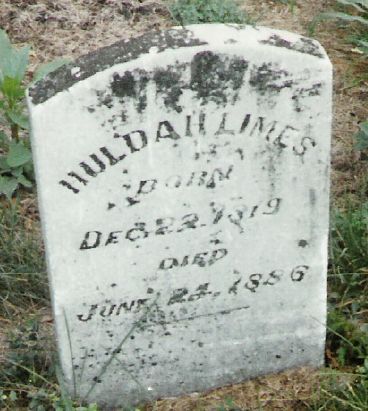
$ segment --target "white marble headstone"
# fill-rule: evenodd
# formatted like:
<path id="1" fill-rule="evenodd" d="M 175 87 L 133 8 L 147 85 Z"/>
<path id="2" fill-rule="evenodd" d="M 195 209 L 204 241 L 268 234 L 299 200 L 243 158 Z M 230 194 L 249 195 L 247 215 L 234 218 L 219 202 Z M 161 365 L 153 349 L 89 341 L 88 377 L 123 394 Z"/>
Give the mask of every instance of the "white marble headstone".
<path id="1" fill-rule="evenodd" d="M 301 365 L 319 366 L 323 361 L 325 334 L 331 104 L 331 64 L 322 47 L 313 40 L 289 33 L 258 27 L 214 24 L 192 26 L 147 34 L 96 51 L 56 71 L 30 89 L 28 95 L 38 187 L 60 359 L 70 394 L 112 406 L 202 390 Z"/>

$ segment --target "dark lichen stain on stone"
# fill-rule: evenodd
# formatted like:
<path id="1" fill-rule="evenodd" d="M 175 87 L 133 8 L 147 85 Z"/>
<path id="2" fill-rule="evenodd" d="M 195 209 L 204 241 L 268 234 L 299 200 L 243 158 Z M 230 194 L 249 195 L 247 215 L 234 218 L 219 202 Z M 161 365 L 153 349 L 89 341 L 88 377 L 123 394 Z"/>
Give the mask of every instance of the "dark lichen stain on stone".
<path id="1" fill-rule="evenodd" d="M 314 207 L 316 203 L 316 191 L 314 189 L 310 189 L 309 192 L 309 198 L 311 206 Z"/>
<path id="2" fill-rule="evenodd" d="M 293 84 L 293 80 L 287 79 L 289 75 L 287 71 L 280 69 L 272 63 L 263 63 L 261 66 L 252 68 L 250 77 L 249 84 L 257 90 L 259 94 L 264 95 L 270 92 L 276 93 L 280 92 L 283 88 L 290 88 Z"/>
<path id="3" fill-rule="evenodd" d="M 323 54 L 320 47 L 316 41 L 312 39 L 304 37 L 299 38 L 297 42 L 292 42 L 284 39 L 280 36 L 276 34 L 272 34 L 267 40 L 261 40 L 260 43 L 270 45 L 277 47 L 285 48 L 302 53 L 311 55 L 320 58 L 324 58 Z"/>
<path id="4" fill-rule="evenodd" d="M 230 57 L 225 55 L 213 53 L 212 51 L 203 51 L 194 56 L 191 63 L 191 82 L 190 86 L 192 90 L 196 92 L 198 98 L 202 99 L 202 104 L 207 104 L 210 100 L 218 104 L 226 104 L 228 101 L 228 93 L 233 91 L 233 102 L 237 101 L 237 94 L 235 92 L 240 88 L 243 83 L 244 75 L 248 67 L 248 62 L 239 57 Z"/>
<path id="5" fill-rule="evenodd" d="M 299 247 L 304 248 L 308 245 L 308 242 L 306 240 L 302 239 L 303 240 L 299 240 L 298 245 Z"/>
<path id="6" fill-rule="evenodd" d="M 184 92 L 188 90 L 194 92 L 202 105 L 206 104 L 210 101 L 224 105 L 230 102 L 235 103 L 238 97 L 238 93 L 243 83 L 244 75 L 249 63 L 238 57 L 212 53 L 208 51 L 195 54 L 191 62 L 185 63 L 178 63 L 150 71 L 139 69 L 127 71 L 122 75 L 115 73 L 111 84 L 111 94 L 119 99 L 119 103 L 123 108 L 123 113 L 127 114 L 125 108 L 128 98 L 132 99 L 139 114 L 147 107 L 147 84 L 153 81 L 156 92 L 156 99 L 161 98 L 165 107 L 178 113 L 182 112 L 183 108 L 180 104 L 180 99 Z M 107 96 L 101 92 L 98 96 L 99 104 L 105 104 Z"/>
<path id="7" fill-rule="evenodd" d="M 113 78 L 111 85 L 112 92 L 119 97 L 136 97 L 135 82 L 134 76 L 130 71 L 126 71 L 122 77 L 118 73 L 114 73 Z"/>
<path id="8" fill-rule="evenodd" d="M 120 103 L 123 107 L 126 100 L 126 98 L 133 98 L 135 101 L 135 105 L 138 112 L 141 113 L 146 108 L 147 104 L 147 100 L 146 89 L 149 78 L 146 71 L 138 69 L 133 72 L 127 71 L 122 75 L 117 74 L 119 73 L 114 73 L 113 80 L 110 85 L 111 85 L 111 90 L 113 95 L 119 98 Z M 126 114 L 123 109 L 121 118 L 124 122 L 126 119 Z"/>
<path id="9" fill-rule="evenodd" d="M 180 97 L 183 93 L 182 89 L 185 87 L 182 80 L 183 74 L 186 68 L 186 64 L 179 64 L 179 63 L 174 66 L 170 65 L 165 69 L 157 69 L 153 76 L 154 82 L 155 80 L 157 93 L 163 95 L 165 107 L 173 109 L 179 113 L 182 111 L 182 107 L 178 105 Z"/>
<path id="10" fill-rule="evenodd" d="M 296 89 L 292 97 L 293 103 L 294 103 L 294 107 L 296 112 L 300 112 L 303 111 L 303 107 L 301 103 L 301 99 L 303 99 L 307 97 L 315 97 L 321 95 L 322 83 L 315 83 L 317 84 L 313 84 L 311 87 L 305 88 L 300 88 Z"/>
<path id="11" fill-rule="evenodd" d="M 98 49 L 98 50 L 81 57 L 74 62 L 63 66 L 51 73 L 28 90 L 33 104 L 39 104 L 44 102 L 58 93 L 69 88 L 73 85 L 109 68 L 115 65 L 136 59 L 143 54 L 147 54 L 152 47 L 156 47 L 159 53 L 169 48 L 173 49 L 205 45 L 207 43 L 194 37 L 192 32 L 184 28 L 182 29 L 172 29 L 160 32 L 153 32 L 128 40 L 122 40 L 110 46 Z M 72 74 L 72 68 L 79 68 L 79 76 L 77 77 Z"/>
<path id="12" fill-rule="evenodd" d="M 105 106 L 108 108 L 112 108 L 113 106 L 113 99 L 111 95 L 106 92 L 106 90 L 97 90 L 96 93 L 98 101 L 98 105 L 101 106 Z"/>

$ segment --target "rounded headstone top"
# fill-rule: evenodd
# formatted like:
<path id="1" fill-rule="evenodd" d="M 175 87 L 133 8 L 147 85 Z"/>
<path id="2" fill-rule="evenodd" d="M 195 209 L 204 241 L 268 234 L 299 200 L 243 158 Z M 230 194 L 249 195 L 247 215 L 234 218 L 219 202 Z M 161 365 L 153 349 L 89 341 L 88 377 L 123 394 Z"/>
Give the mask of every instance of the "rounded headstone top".
<path id="1" fill-rule="evenodd" d="M 67 89 L 75 84 L 109 68 L 115 65 L 125 63 L 137 59 L 144 54 L 153 53 L 161 53 L 169 50 L 204 46 L 235 45 L 243 45 L 250 48 L 265 46 L 280 48 L 290 51 L 305 54 L 320 59 L 328 59 L 323 47 L 315 40 L 284 31 L 246 25 L 228 24 L 201 24 L 182 27 L 175 27 L 167 30 L 151 32 L 129 39 L 125 39 L 82 56 L 74 61 L 61 67 L 49 74 L 29 88 L 28 93 L 32 104 L 37 105 L 46 101 L 58 93 Z"/>

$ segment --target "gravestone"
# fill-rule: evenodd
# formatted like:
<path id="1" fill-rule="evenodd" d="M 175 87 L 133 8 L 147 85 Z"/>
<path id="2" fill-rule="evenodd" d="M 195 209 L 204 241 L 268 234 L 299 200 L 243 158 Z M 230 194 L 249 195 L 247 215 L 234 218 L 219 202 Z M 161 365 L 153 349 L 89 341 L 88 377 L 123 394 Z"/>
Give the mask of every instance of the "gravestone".
<path id="1" fill-rule="evenodd" d="M 68 389 L 72 395 L 111 406 L 127 404 L 207 389 L 296 366 L 322 364 L 325 338 L 331 99 L 331 65 L 322 47 L 313 40 L 290 33 L 258 27 L 214 24 L 192 26 L 151 33 L 103 48 L 55 71 L 30 89 L 28 95 L 40 205 L 60 359 Z"/>

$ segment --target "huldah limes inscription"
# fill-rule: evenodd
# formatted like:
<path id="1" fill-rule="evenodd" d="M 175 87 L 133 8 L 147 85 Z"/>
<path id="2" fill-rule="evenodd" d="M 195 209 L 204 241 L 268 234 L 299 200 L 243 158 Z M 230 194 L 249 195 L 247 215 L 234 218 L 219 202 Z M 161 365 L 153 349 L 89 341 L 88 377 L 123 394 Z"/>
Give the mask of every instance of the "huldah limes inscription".
<path id="1" fill-rule="evenodd" d="M 111 406 L 206 389 L 294 366 L 322 364 L 325 336 L 330 132 L 331 114 L 331 65 L 322 47 L 311 39 L 269 29 L 216 24 L 192 26 L 149 34 L 96 51 L 56 71 L 30 89 L 28 95 L 42 219 L 61 362 L 71 394 Z"/>

